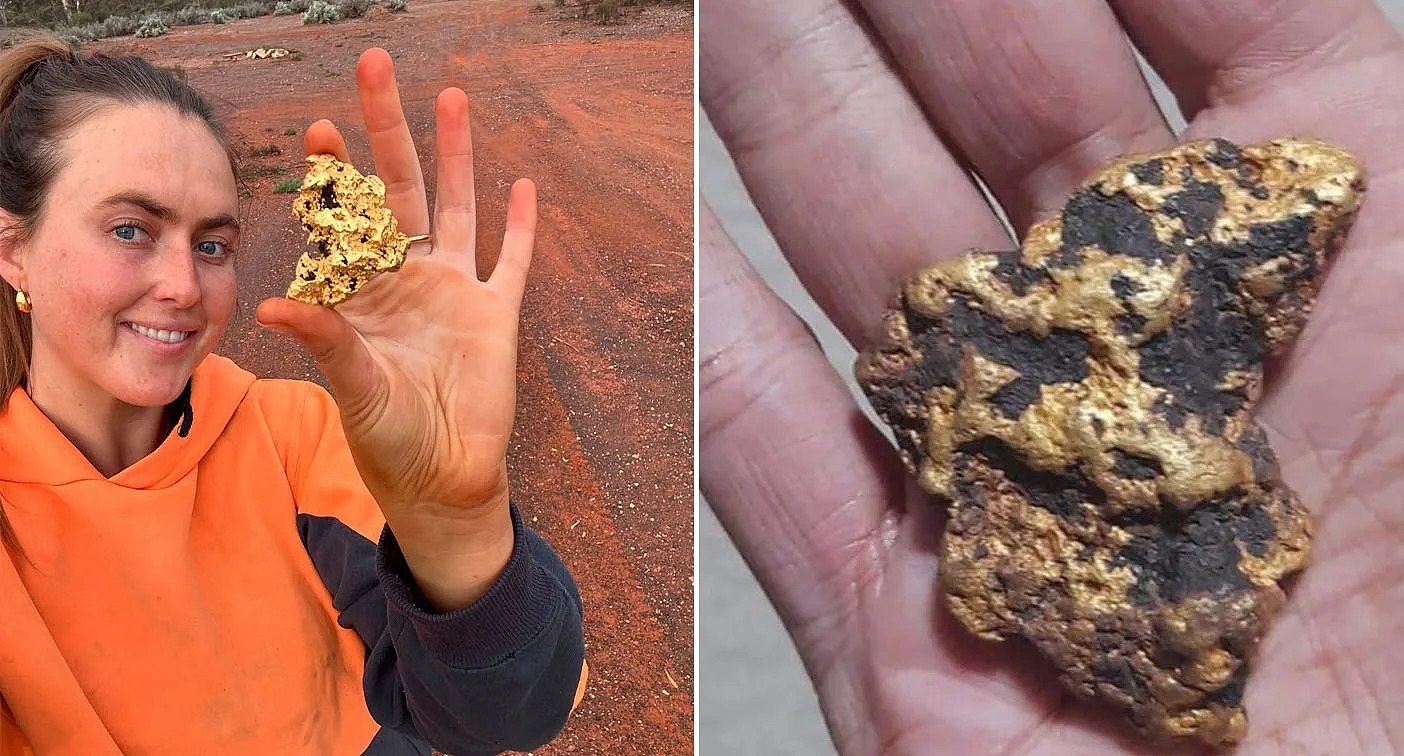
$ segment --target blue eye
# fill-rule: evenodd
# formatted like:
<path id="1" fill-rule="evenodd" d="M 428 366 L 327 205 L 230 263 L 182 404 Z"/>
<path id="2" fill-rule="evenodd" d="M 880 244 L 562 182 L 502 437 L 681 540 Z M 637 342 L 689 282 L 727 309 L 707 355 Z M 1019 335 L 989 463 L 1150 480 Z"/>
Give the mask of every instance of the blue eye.
<path id="1" fill-rule="evenodd" d="M 115 227 L 112 231 L 118 238 L 127 241 L 137 241 L 139 238 L 138 234 L 145 234 L 144 230 L 138 226 L 133 224 L 124 224 Z"/>
<path id="2" fill-rule="evenodd" d="M 197 243 L 196 249 L 204 255 L 213 258 L 222 258 L 228 255 L 228 247 L 222 242 L 210 240 Z"/>

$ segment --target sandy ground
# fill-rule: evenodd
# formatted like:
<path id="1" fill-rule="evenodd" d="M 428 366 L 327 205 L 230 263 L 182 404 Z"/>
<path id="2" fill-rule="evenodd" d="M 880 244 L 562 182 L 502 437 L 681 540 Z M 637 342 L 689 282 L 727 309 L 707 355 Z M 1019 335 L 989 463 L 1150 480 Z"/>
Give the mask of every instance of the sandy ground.
<path id="1" fill-rule="evenodd" d="M 469 93 L 476 154 L 481 269 L 492 264 L 500 241 L 506 192 L 513 178 L 532 177 L 541 189 L 541 225 L 522 325 L 517 431 L 509 456 L 516 498 L 528 520 L 558 549 L 580 583 L 585 604 L 591 680 L 588 694 L 564 734 L 538 753 L 684 754 L 692 751 L 692 323 L 692 19 L 687 12 L 669 8 L 645 11 L 623 26 L 605 27 L 566 18 L 552 5 L 533 13 L 531 0 L 411 1 L 408 13 L 304 27 L 297 16 L 267 17 L 218 26 L 182 27 L 153 40 L 117 39 L 89 45 L 104 52 L 135 52 L 184 71 L 225 117 L 238 150 L 245 187 L 239 311 L 218 351 L 259 375 L 324 380 L 296 342 L 259 330 L 251 318 L 256 303 L 285 289 L 305 238 L 288 210 L 291 195 L 272 192 L 277 180 L 301 176 L 301 131 L 322 116 L 340 124 L 362 169 L 372 169 L 355 96 L 354 60 L 367 46 L 385 47 L 395 59 L 404 103 L 432 192 L 433 99 L 444 86 L 459 86 Z M 274 60 L 223 61 L 220 55 L 259 47 L 283 47 L 302 54 Z"/>

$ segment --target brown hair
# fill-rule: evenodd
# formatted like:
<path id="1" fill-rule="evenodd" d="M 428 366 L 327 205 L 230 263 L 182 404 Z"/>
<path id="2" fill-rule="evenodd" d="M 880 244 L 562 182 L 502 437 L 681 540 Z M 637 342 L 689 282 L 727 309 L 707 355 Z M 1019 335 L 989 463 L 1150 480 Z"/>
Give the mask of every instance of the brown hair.
<path id="1" fill-rule="evenodd" d="M 161 104 L 173 107 L 180 113 L 202 119 L 223 146 L 233 165 L 234 161 L 225 131 L 204 98 L 180 78 L 140 58 L 82 54 L 55 37 L 42 35 L 29 38 L 0 53 L 0 207 L 15 220 L 0 233 L 21 242 L 33 234 L 45 209 L 46 194 L 62 165 L 62 141 L 77 125 L 97 111 L 113 105 Z M 13 390 L 23 384 L 28 372 L 32 347 L 31 315 L 19 312 L 15 304 L 16 289 L 0 279 L 0 410 L 4 409 Z M 0 500 L 0 540 L 13 548 L 19 547 Z"/>

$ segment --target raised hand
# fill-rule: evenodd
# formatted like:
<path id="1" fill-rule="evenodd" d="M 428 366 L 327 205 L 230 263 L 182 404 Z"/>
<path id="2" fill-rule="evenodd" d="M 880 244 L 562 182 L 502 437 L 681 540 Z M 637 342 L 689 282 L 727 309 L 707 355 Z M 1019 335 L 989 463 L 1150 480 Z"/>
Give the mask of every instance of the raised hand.
<path id="1" fill-rule="evenodd" d="M 465 93 L 446 88 L 436 101 L 437 192 L 432 224 L 418 157 L 401 109 L 391 58 L 384 50 L 370 49 L 358 61 L 357 74 L 362 110 L 377 170 L 387 187 L 386 203 L 407 235 L 432 233 L 432 243 L 414 244 L 401 270 L 380 276 L 335 310 L 279 298 L 263 301 L 256 312 L 259 323 L 294 336 L 311 352 L 332 387 L 350 447 L 363 480 L 380 505 L 422 590 L 441 609 L 466 605 L 485 592 L 510 557 L 512 544 L 505 456 L 513 425 L 519 312 L 533 243 L 536 214 L 535 187 L 526 179 L 512 186 L 501 256 L 490 278 L 480 281 L 475 259 L 475 211 L 472 150 Z M 334 125 L 321 120 L 308 129 L 304 143 L 308 153 L 329 153 L 349 162 L 346 145 Z"/>

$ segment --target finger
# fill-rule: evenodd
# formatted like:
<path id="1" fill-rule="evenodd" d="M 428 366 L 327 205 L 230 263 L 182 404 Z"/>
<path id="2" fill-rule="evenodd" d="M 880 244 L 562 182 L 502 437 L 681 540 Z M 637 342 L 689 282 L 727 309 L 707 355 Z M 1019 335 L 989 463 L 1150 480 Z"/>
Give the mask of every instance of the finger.
<path id="1" fill-rule="evenodd" d="M 309 351 L 331 386 L 341 409 L 350 416 L 376 405 L 382 392 L 381 373 L 364 341 L 351 325 L 338 313 L 331 309 L 284 298 L 269 298 L 260 303 L 254 316 L 260 325 L 296 339 Z"/>
<path id="2" fill-rule="evenodd" d="M 430 233 L 430 229 L 425 186 L 416 148 L 404 117 L 391 59 L 385 49 L 373 48 L 364 52 L 358 61 L 356 72 L 363 116 L 378 176 L 386 183 L 386 205 L 397 218 L 401 230 L 410 235 Z"/>
<path id="3" fill-rule="evenodd" d="M 1399 35 L 1371 0 L 1250 0 L 1228 3 L 1217 0 L 1110 0 L 1128 33 L 1176 97 L 1187 121 L 1209 107 L 1227 104 L 1270 93 L 1291 97 L 1292 91 L 1271 92 L 1284 80 L 1326 67 L 1347 65 L 1399 46 Z M 1342 115 L 1318 100 L 1293 110 L 1303 113 L 1325 113 L 1336 119 Z M 1324 93 L 1312 91 L 1310 97 L 1317 98 Z"/>
<path id="4" fill-rule="evenodd" d="M 700 80 L 702 103 L 731 154 L 753 200 L 806 288 L 851 342 L 862 343 L 879 322 L 884 305 L 899 282 L 923 266 L 971 247 L 1007 248 L 1009 241 L 996 217 L 964 169 L 951 158 L 900 81 L 845 4 L 836 0 L 796 0 L 784 3 L 715 0 L 701 17 Z"/>
<path id="5" fill-rule="evenodd" d="M 304 134 L 304 147 L 307 155 L 322 154 L 330 154 L 343 162 L 350 162 L 349 153 L 343 138 L 336 126 L 329 120 L 323 119 L 313 123 Z"/>
<path id="6" fill-rule="evenodd" d="M 901 491 L 903 474 L 886 442 L 861 415 L 846 388 L 799 319 L 764 284 L 727 237 L 704 202 L 701 212 L 699 395 L 700 484 L 704 494 L 791 630 L 827 616 L 854 591 L 854 585 L 870 577 L 872 543 L 892 491 Z"/>
<path id="7" fill-rule="evenodd" d="M 958 152 L 964 154 L 1006 210 L 1017 233 L 1024 233 L 1029 225 L 1060 210 L 1072 188 L 1109 159 L 1129 152 L 1157 150 L 1173 144 L 1173 137 L 1134 62 L 1134 56 L 1113 15 L 1102 0 L 955 0 L 915 5 L 895 0 L 865 0 L 864 6 L 936 122 Z"/>
<path id="8" fill-rule="evenodd" d="M 488 283 L 513 294 L 520 303 L 532 256 L 537 218 L 537 194 L 535 184 L 529 179 L 518 179 L 511 188 L 507 206 L 506 228 L 500 255 Z"/>
<path id="9" fill-rule="evenodd" d="M 468 103 L 466 94 L 459 88 L 449 88 L 439 94 L 436 105 L 437 188 L 435 198 L 434 243 L 436 254 L 445 254 L 461 260 L 476 277 L 475 243 L 475 206 L 472 144 L 468 121 Z"/>

